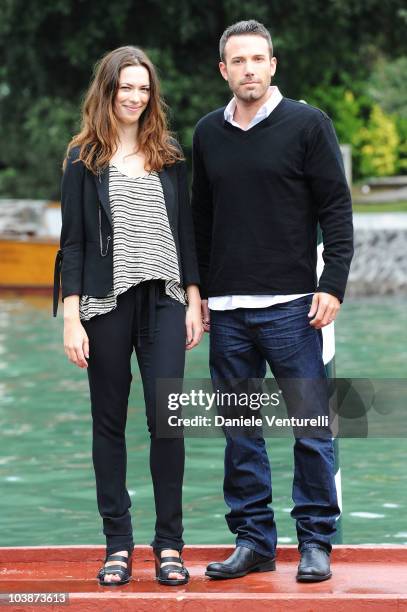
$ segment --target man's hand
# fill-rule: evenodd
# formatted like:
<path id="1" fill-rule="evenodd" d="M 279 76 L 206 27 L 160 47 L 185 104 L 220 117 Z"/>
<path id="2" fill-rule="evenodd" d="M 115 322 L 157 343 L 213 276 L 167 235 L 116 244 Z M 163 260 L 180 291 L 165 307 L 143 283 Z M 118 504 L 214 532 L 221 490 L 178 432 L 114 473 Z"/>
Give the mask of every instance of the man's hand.
<path id="1" fill-rule="evenodd" d="M 205 299 L 201 300 L 201 307 L 202 321 L 205 333 L 206 332 L 210 332 L 210 313 L 208 305 L 208 301 L 209 300 Z"/>
<path id="2" fill-rule="evenodd" d="M 319 329 L 329 324 L 334 321 L 340 308 L 340 301 L 334 296 L 327 293 L 318 292 L 314 294 L 310 310 L 307 316 L 311 319 L 310 323 L 315 329 Z"/>

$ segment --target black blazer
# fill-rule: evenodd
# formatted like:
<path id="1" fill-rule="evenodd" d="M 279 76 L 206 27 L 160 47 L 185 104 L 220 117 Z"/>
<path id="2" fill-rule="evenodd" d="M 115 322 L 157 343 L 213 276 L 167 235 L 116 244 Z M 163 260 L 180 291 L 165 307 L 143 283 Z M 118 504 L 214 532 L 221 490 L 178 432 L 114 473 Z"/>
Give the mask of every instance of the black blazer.
<path id="1" fill-rule="evenodd" d="M 60 240 L 60 249 L 56 255 L 54 273 L 53 317 L 57 314 L 60 285 L 60 277 L 62 286 L 62 300 L 69 295 L 88 295 L 96 297 L 105 297 L 113 287 L 113 234 L 112 219 L 109 201 L 109 168 L 104 169 L 99 175 L 95 175 L 86 168 L 82 161 L 75 162 L 79 154 L 79 147 L 74 147 L 70 152 L 61 184 L 61 200 L 62 226 Z M 188 187 L 186 163 L 182 161 L 163 168 L 158 174 L 161 180 L 167 213 L 176 248 L 182 285 L 186 288 L 189 284 L 199 284 L 199 279 Z"/>

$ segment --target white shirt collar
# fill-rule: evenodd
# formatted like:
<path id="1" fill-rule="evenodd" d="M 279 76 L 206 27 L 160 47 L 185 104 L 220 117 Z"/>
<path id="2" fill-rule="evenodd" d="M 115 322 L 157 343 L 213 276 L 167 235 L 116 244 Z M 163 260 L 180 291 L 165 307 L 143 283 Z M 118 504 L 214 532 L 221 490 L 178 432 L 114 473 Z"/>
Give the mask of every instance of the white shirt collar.
<path id="1" fill-rule="evenodd" d="M 249 129 L 270 115 L 271 113 L 281 101 L 283 97 L 277 86 L 270 86 L 269 90 L 271 94 L 265 103 L 260 108 L 245 130 Z M 236 109 L 236 100 L 234 96 L 224 110 L 224 119 L 233 125 L 242 129 L 240 125 L 234 121 L 233 117 Z"/>

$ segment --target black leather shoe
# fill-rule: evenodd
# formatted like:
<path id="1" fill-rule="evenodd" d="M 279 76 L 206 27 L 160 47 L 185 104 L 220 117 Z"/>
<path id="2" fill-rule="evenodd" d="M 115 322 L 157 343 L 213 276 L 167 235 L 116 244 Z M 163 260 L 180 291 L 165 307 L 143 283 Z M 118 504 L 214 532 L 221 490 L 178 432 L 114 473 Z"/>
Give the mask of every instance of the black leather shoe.
<path id="1" fill-rule="evenodd" d="M 249 548 L 242 546 L 237 546 L 235 550 L 231 556 L 223 562 L 213 562 L 208 565 L 205 574 L 211 578 L 220 579 L 236 578 L 244 576 L 251 572 L 263 572 L 275 570 L 275 557 L 266 557 Z"/>
<path id="2" fill-rule="evenodd" d="M 320 547 L 305 548 L 301 553 L 301 559 L 298 568 L 298 572 L 296 578 L 298 582 L 317 582 L 329 579 L 332 575 L 330 568 L 330 556 L 328 552 Z"/>

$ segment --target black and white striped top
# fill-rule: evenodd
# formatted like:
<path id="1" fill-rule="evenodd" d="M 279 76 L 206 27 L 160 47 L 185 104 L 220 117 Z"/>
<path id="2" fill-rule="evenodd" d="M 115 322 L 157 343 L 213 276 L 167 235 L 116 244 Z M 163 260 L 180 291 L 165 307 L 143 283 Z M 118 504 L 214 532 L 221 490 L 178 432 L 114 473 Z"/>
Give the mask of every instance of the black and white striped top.
<path id="1" fill-rule="evenodd" d="M 79 312 L 81 320 L 87 320 L 97 315 L 104 314 L 116 308 L 117 296 L 133 286 L 150 279 L 165 279 L 165 293 L 186 305 L 186 294 L 180 283 L 180 277 L 176 249 L 167 214 L 161 182 L 157 172 L 151 172 L 144 176 L 133 178 L 123 174 L 111 163 L 109 170 L 109 194 L 113 225 L 113 289 L 106 297 L 100 298 L 85 295 L 81 295 Z"/>

